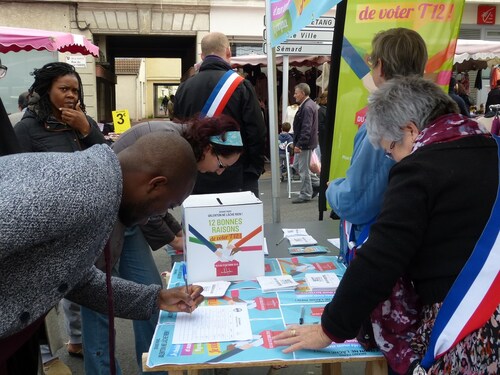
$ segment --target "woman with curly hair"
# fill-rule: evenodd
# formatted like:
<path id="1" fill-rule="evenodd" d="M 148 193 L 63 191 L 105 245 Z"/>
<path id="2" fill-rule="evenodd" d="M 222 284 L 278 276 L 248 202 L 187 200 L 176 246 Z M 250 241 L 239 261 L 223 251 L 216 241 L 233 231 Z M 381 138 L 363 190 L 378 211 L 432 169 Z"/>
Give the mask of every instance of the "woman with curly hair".
<path id="1" fill-rule="evenodd" d="M 67 152 L 80 151 L 96 144 L 101 144 L 106 142 L 96 123 L 91 117 L 86 115 L 84 100 L 83 87 L 80 76 L 72 65 L 61 62 L 53 62 L 45 65 L 41 68 L 35 69 L 32 75 L 36 78 L 29 90 L 29 105 L 24 116 L 14 130 L 24 152 Z"/>

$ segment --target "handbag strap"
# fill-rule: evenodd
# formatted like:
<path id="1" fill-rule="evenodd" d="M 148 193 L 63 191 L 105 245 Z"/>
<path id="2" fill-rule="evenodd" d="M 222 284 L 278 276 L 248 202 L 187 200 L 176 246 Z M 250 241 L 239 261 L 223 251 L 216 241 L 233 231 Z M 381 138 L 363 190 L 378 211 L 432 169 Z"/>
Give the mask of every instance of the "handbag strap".
<path id="1" fill-rule="evenodd" d="M 113 293 L 112 289 L 111 276 L 112 261 L 111 256 L 111 248 L 108 240 L 105 246 L 104 250 L 106 266 L 106 281 L 107 293 L 108 315 L 108 343 L 110 370 L 110 375 L 116 375 L 115 345 L 114 318 Z"/>
<path id="2" fill-rule="evenodd" d="M 229 69 L 219 80 L 217 84 L 212 91 L 203 108 L 200 114 L 200 118 L 211 117 L 219 115 L 222 112 L 230 98 L 238 86 L 244 79 L 237 73 Z"/>
<path id="3" fill-rule="evenodd" d="M 497 196 L 489 219 L 469 258 L 448 293 L 437 316 L 431 334 L 430 342 L 421 364 L 425 369 L 429 369 L 433 363 L 451 349 L 466 336 L 484 325 L 500 303 L 500 229 L 498 224 L 500 220 L 500 180 L 499 182 Z M 498 146 L 499 170 L 500 177 L 500 137 L 493 136 Z"/>

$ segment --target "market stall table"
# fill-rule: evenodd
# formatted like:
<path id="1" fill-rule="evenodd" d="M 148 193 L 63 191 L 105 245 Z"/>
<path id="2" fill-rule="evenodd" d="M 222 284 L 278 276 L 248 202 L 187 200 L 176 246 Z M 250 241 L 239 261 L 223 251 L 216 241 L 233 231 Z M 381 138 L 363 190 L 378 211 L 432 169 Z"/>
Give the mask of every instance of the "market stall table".
<path id="1" fill-rule="evenodd" d="M 204 306 L 216 306 L 246 304 L 253 338 L 243 341 L 216 342 L 193 344 L 172 344 L 176 314 L 162 311 L 149 355 L 143 354 L 143 371 L 167 371 L 172 375 L 181 375 L 186 369 L 190 375 L 198 374 L 203 369 L 288 365 L 322 364 L 322 374 L 341 374 L 341 362 L 366 362 L 366 374 L 387 374 L 387 364 L 379 351 L 367 352 L 354 340 L 341 344 L 333 344 L 322 350 L 304 350 L 284 355 L 281 347 L 273 348 L 272 336 L 284 330 L 289 324 L 298 324 L 298 317 L 304 316 L 305 324 L 319 324 L 324 305 L 333 297 L 328 293 L 311 293 L 304 281 L 304 274 L 331 271 L 341 277 L 346 269 L 337 259 L 337 251 L 326 239 L 338 236 L 338 223 L 331 220 L 321 222 L 282 224 L 265 224 L 264 229 L 270 254 L 266 259 L 266 275 L 291 275 L 300 284 L 296 291 L 263 293 L 256 281 L 233 282 L 230 288 L 222 298 L 204 300 Z M 318 256 L 289 256 L 287 239 L 276 245 L 283 236 L 282 228 L 304 228 L 322 245 L 331 249 L 329 254 Z M 173 267 L 169 283 L 169 288 L 183 284 L 181 263 L 176 263 Z"/>

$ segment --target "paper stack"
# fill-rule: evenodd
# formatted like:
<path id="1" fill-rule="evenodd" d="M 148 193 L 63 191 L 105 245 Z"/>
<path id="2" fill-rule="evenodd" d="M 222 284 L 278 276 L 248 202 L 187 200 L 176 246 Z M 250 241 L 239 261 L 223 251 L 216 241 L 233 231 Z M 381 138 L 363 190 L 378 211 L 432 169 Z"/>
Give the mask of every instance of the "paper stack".
<path id="1" fill-rule="evenodd" d="M 283 228 L 284 238 L 287 238 L 289 241 L 291 246 L 299 246 L 316 245 L 317 241 L 311 236 L 306 232 L 305 228 Z"/>
<path id="2" fill-rule="evenodd" d="M 308 286 L 313 292 L 335 292 L 340 282 L 339 278 L 335 274 L 331 272 L 331 273 L 305 273 L 305 279 Z"/>
<path id="3" fill-rule="evenodd" d="M 267 293 L 267 292 L 290 291 L 294 291 L 298 283 L 289 275 L 280 275 L 278 276 L 258 276 L 257 280 L 261 286 L 262 292 Z"/>
<path id="4" fill-rule="evenodd" d="M 227 290 L 232 283 L 228 281 L 220 280 L 219 281 L 197 282 L 193 283 L 203 287 L 203 291 L 201 294 L 206 298 L 216 298 L 224 296 Z"/>
<path id="5" fill-rule="evenodd" d="M 322 246 L 309 246 L 305 247 L 289 247 L 289 252 L 291 255 L 308 254 L 324 253 L 328 253 L 329 251 L 326 247 Z"/>

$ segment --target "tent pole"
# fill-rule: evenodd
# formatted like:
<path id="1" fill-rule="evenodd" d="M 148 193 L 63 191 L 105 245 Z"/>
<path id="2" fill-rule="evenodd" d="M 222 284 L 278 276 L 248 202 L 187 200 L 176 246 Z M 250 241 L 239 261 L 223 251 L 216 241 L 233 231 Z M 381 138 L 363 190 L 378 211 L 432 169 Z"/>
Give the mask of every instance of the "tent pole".
<path id="1" fill-rule="evenodd" d="M 278 121 L 277 100 L 276 57 L 275 48 L 271 47 L 272 20 L 271 7 L 271 0 L 266 0 L 266 19 L 268 24 L 266 28 L 267 37 L 266 39 L 268 70 L 268 96 L 269 100 L 268 104 L 269 116 L 269 135 L 271 164 L 272 184 L 272 213 L 273 223 L 278 223 L 281 221 L 280 214 L 280 181 L 278 147 L 277 148 Z"/>
<path id="2" fill-rule="evenodd" d="M 289 55 L 285 55 L 283 56 L 282 65 L 282 106 L 282 123 L 286 122 L 287 116 L 288 99 L 289 83 Z"/>

